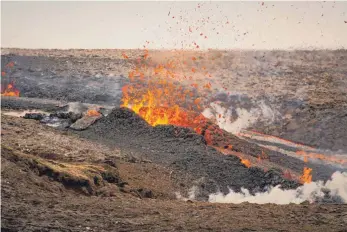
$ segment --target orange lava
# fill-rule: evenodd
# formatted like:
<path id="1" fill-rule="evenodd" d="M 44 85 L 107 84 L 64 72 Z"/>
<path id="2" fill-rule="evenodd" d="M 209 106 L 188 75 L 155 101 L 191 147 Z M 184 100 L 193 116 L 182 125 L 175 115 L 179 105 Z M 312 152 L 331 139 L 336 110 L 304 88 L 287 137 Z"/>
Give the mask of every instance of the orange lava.
<path id="1" fill-rule="evenodd" d="M 129 72 L 129 76 L 130 83 L 122 88 L 123 95 L 121 106 L 129 108 L 146 120 L 151 126 L 170 124 L 180 126 L 195 128 L 194 123 L 195 118 L 199 117 L 200 111 L 204 108 L 201 99 L 196 96 L 192 90 L 188 87 L 184 88 L 180 85 L 178 86 L 174 81 L 180 81 L 187 78 L 180 69 L 182 66 L 182 60 L 172 58 L 159 61 L 163 63 L 151 63 L 151 56 L 148 50 L 145 50 L 145 54 L 139 57 L 138 62 L 134 68 Z M 197 89 L 199 85 L 190 85 Z M 185 104 L 185 110 L 181 107 Z"/>
<path id="2" fill-rule="evenodd" d="M 222 153 L 222 154 L 229 155 L 233 155 L 238 157 L 239 158 L 240 158 L 242 164 L 244 164 L 247 168 L 251 167 L 251 163 L 250 160 L 243 158 L 243 157 L 242 153 L 232 151 L 232 146 L 230 145 L 228 146 L 224 147 L 226 148 L 216 147 L 215 146 L 213 147 Z"/>
<path id="3" fill-rule="evenodd" d="M 167 125 L 167 124 L 186 127 L 193 129 L 199 134 L 203 135 L 207 144 L 216 148 L 226 154 L 225 148 L 231 152 L 232 146 L 228 140 L 224 138 L 226 136 L 225 132 L 202 115 L 201 111 L 205 108 L 202 100 L 193 90 L 193 89 L 210 91 L 211 87 L 211 82 L 197 84 L 199 83 L 192 83 L 188 85 L 194 89 L 188 87 L 184 88 L 180 85 L 177 85 L 171 80 L 180 81 L 182 77 L 176 68 L 180 66 L 178 61 L 170 60 L 161 64 L 151 65 L 143 65 L 140 59 L 138 64 L 134 69 L 129 72 L 129 76 L 130 84 L 122 87 L 123 96 L 121 106 L 129 108 L 139 115 L 148 123 L 153 126 L 160 125 Z M 238 156 L 246 167 L 251 167 L 251 162 L 238 153 L 233 152 L 230 154 Z M 151 58 L 147 50 L 146 55 L 142 57 L 142 61 Z M 197 68 L 191 68 L 192 73 L 196 73 Z M 196 61 L 195 57 L 191 60 Z M 187 78 L 184 74 L 183 79 Z M 140 81 L 141 85 L 137 85 Z"/>
<path id="4" fill-rule="evenodd" d="M 330 156 L 318 153 L 311 152 L 307 152 L 303 150 L 298 150 L 297 152 L 296 150 L 296 155 L 301 156 L 303 156 L 305 164 L 307 161 L 308 163 L 308 159 L 318 159 L 324 161 L 340 164 L 347 164 L 347 159 L 338 158 L 335 156 Z M 271 140 L 279 141 L 284 144 L 296 147 L 296 148 L 309 149 L 315 149 L 315 148 L 305 145 L 287 140 L 277 137 L 260 133 L 258 132 L 253 131 L 248 131 L 248 133 L 245 133 L 240 132 L 238 136 L 247 137 L 252 137 L 252 134 L 260 136 L 264 138 L 273 139 Z M 249 132 L 251 133 L 250 135 Z"/>
<path id="5" fill-rule="evenodd" d="M 19 97 L 20 93 L 20 91 L 14 87 L 15 86 L 11 83 L 12 84 L 8 84 L 6 89 L 5 89 L 1 95 L 4 96 L 8 96 Z"/>
<path id="6" fill-rule="evenodd" d="M 178 101 L 182 101 L 185 99 L 184 92 L 177 90 L 175 86 L 167 85 L 162 88 L 150 88 L 143 94 L 132 86 L 124 86 L 122 90 L 123 90 L 123 104 L 120 106 L 126 107 L 131 109 L 138 114 L 144 119 L 152 126 L 170 124 L 180 126 L 185 126 L 187 127 L 192 125 L 195 117 L 197 116 L 196 113 L 190 112 L 183 109 L 178 105 Z"/>
<path id="7" fill-rule="evenodd" d="M 327 161 L 340 164 L 347 164 L 347 160 L 345 159 L 343 159 L 337 158 L 333 156 L 329 156 L 317 153 L 309 153 L 301 150 L 296 152 L 297 155 L 302 156 L 304 157 L 304 161 L 307 162 L 308 158 L 315 159 L 324 160 L 322 161 Z"/>
<path id="8" fill-rule="evenodd" d="M 251 162 L 247 159 L 241 159 L 241 163 L 245 165 L 247 168 L 251 167 Z"/>
<path id="9" fill-rule="evenodd" d="M 313 149 L 315 148 L 299 143 L 298 143 L 288 140 L 278 137 L 261 133 L 256 131 L 247 131 L 255 135 L 258 135 L 265 138 L 271 139 L 276 141 L 276 140 L 282 143 L 290 146 L 306 148 L 307 149 Z M 242 136 L 246 137 L 250 137 L 252 136 L 247 133 L 244 133 L 240 132 L 239 135 Z"/>
<path id="10" fill-rule="evenodd" d="M 86 115 L 89 116 L 100 116 L 101 115 L 98 111 L 94 109 L 91 109 L 87 111 Z"/>
<path id="11" fill-rule="evenodd" d="M 310 183 L 312 180 L 312 174 L 311 176 L 312 169 L 307 167 L 304 167 L 302 176 L 300 178 L 300 182 L 304 184 L 305 183 Z"/>
<path id="12" fill-rule="evenodd" d="M 122 87 L 123 96 L 121 106 L 129 108 L 139 115 L 148 123 L 153 126 L 160 125 L 167 125 L 167 124 L 186 127 L 193 129 L 199 134 L 203 135 L 207 144 L 221 150 L 225 147 L 231 150 L 232 146 L 228 140 L 223 141 L 223 131 L 216 125 L 212 123 L 200 113 L 205 108 L 202 99 L 196 95 L 192 89 L 184 88 L 175 84 L 171 79 L 180 80 L 180 73 L 177 73 L 176 67 L 178 66 L 178 62 L 172 60 L 162 64 L 150 65 L 143 65 L 140 61 L 136 67 L 129 72 L 129 76 L 130 84 Z M 251 161 L 238 156 L 246 167 L 251 167 Z M 200 89 L 206 89 L 208 92 L 212 85 L 209 83 L 201 83 L 203 87 Z M 192 83 L 189 87 L 199 89 L 198 83 Z M 147 50 L 145 55 L 141 58 L 147 60 L 149 55 Z M 192 68 L 195 73 L 196 68 Z M 139 81 L 143 85 L 138 85 Z M 185 105 L 184 109 L 181 105 Z M 218 146 L 217 144 L 223 144 Z"/>

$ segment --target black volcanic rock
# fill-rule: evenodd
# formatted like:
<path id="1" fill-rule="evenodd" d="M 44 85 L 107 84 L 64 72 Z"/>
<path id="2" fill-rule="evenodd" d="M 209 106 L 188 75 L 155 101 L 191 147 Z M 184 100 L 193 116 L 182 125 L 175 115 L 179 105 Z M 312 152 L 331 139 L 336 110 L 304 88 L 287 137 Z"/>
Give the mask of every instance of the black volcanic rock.
<path id="1" fill-rule="evenodd" d="M 248 168 L 243 165 L 238 157 L 232 156 L 225 156 L 215 149 L 206 145 L 205 139 L 190 129 L 171 125 L 161 125 L 153 127 L 132 111 L 125 108 L 114 108 L 109 115 L 100 119 L 84 131 L 78 132 L 82 137 L 96 140 L 107 145 L 131 150 L 154 163 L 164 165 L 173 170 L 173 177 L 178 181 L 182 180 L 183 176 L 188 174 L 188 182 L 191 186 L 196 185 L 198 188 L 196 195 L 198 199 L 207 199 L 208 195 L 215 192 L 220 191 L 227 194 L 230 187 L 235 191 L 240 191 L 242 187 L 249 189 L 252 192 L 265 190 L 268 185 L 280 184 L 285 188 L 294 188 L 300 185 L 293 181 L 284 180 L 280 174 L 271 173 L 267 173 L 258 168 Z"/>
<path id="2" fill-rule="evenodd" d="M 23 117 L 23 118 L 28 119 L 38 120 L 42 120 L 45 116 L 44 114 L 40 113 L 26 113 Z"/>

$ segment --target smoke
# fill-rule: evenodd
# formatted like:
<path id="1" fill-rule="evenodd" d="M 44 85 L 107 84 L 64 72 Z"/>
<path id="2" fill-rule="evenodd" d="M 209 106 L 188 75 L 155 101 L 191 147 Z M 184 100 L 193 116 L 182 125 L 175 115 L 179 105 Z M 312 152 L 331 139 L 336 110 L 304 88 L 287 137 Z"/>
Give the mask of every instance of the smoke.
<path id="1" fill-rule="evenodd" d="M 324 183 L 322 181 L 307 183 L 301 186 L 296 189 L 290 190 L 284 190 L 280 189 L 280 186 L 271 187 L 267 192 L 257 193 L 253 195 L 246 189 L 241 189 L 241 192 L 237 193 L 230 189 L 228 190 L 230 191 L 226 196 L 222 193 L 217 193 L 209 195 L 209 202 L 220 203 L 240 203 L 245 202 L 261 204 L 271 203 L 280 204 L 288 204 L 292 203 L 299 204 L 305 201 L 313 202 L 326 201 L 339 202 L 343 203 L 347 203 L 347 172 L 336 172 L 332 175 L 331 179 Z"/>
<path id="2" fill-rule="evenodd" d="M 194 200 L 196 197 L 197 191 L 198 193 L 198 188 L 197 186 L 193 186 L 192 189 L 191 187 L 188 193 L 188 198 L 184 197 L 178 192 L 175 193 L 177 199 L 185 201 L 190 200 Z"/>
<path id="3" fill-rule="evenodd" d="M 216 121 L 217 124 L 220 128 L 232 133 L 235 134 L 239 133 L 241 130 L 246 129 L 251 126 L 260 121 L 267 123 L 273 122 L 278 114 L 262 101 L 255 103 L 251 103 L 257 106 L 251 107 L 235 107 L 237 106 L 224 107 L 220 101 L 210 103 L 210 107 L 205 109 L 202 113 L 205 117 Z"/>
<path id="4" fill-rule="evenodd" d="M 88 110 L 88 108 L 85 104 L 78 102 L 70 102 L 68 105 L 68 112 L 78 113 L 82 113 Z"/>

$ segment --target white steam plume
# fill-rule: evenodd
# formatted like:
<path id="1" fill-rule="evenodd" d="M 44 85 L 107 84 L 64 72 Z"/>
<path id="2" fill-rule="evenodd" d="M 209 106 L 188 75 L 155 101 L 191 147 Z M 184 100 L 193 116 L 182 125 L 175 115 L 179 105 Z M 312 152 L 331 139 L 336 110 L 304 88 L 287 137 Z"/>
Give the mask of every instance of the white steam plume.
<path id="1" fill-rule="evenodd" d="M 244 108 L 236 108 L 235 110 L 237 115 L 237 119 L 233 119 L 232 114 L 232 107 L 228 108 L 228 109 L 222 106 L 217 102 L 210 103 L 210 108 L 205 109 L 202 113 L 206 118 L 213 119 L 215 120 L 220 128 L 232 133 L 235 134 L 239 133 L 241 130 L 246 129 L 251 126 L 259 120 L 271 122 L 275 120 L 276 114 L 271 108 L 262 101 L 258 103 L 259 108 L 252 108 L 248 110 Z"/>
<path id="2" fill-rule="evenodd" d="M 70 102 L 68 105 L 68 112 L 78 113 L 82 113 L 88 110 L 88 107 L 82 103 L 78 102 Z"/>
<path id="3" fill-rule="evenodd" d="M 347 173 L 336 172 L 332 175 L 331 180 L 329 180 L 325 183 L 322 181 L 308 183 L 301 186 L 296 189 L 290 190 L 281 190 L 279 185 L 271 188 L 266 192 L 260 193 L 256 193 L 255 195 L 251 195 L 247 189 L 242 189 L 240 193 L 237 193 L 231 190 L 227 195 L 220 193 L 211 194 L 209 197 L 209 202 L 222 203 L 240 203 L 245 202 L 261 204 L 271 203 L 280 204 L 287 204 L 294 203 L 299 204 L 305 201 L 313 202 L 318 201 L 324 197 L 326 192 L 329 191 L 329 196 L 339 198 L 343 203 L 347 203 Z"/>
<path id="4" fill-rule="evenodd" d="M 197 186 L 193 186 L 192 189 L 191 187 L 188 193 L 188 198 L 183 197 L 179 192 L 176 192 L 175 194 L 177 199 L 185 201 L 190 200 L 194 200 L 196 196 L 197 190 L 198 192 L 198 188 Z"/>

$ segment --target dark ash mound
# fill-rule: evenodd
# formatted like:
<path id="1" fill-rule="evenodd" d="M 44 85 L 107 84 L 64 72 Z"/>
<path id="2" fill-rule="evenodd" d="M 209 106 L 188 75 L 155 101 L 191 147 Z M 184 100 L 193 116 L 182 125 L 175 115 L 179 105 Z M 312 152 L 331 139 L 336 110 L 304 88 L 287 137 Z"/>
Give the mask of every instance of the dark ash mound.
<path id="1" fill-rule="evenodd" d="M 190 185 L 186 187 L 199 186 L 198 197 L 207 199 L 208 194 L 220 191 L 228 194 L 228 186 L 237 192 L 243 187 L 248 189 L 252 192 L 263 191 L 269 185 L 275 185 L 280 184 L 285 188 L 294 188 L 300 185 L 296 182 L 283 179 L 280 173 L 273 170 L 266 172 L 257 168 L 247 168 L 241 163 L 239 158 L 232 156 L 225 156 L 213 148 L 206 145 L 204 138 L 187 128 L 178 127 L 170 125 L 152 127 L 132 111 L 125 108 L 115 108 L 108 116 L 101 119 L 84 131 L 78 132 L 81 136 L 114 146 L 140 153 L 143 157 L 150 160 L 155 163 L 161 164 L 173 168 L 175 175 L 180 175 L 187 172 L 191 178 L 185 185 Z M 183 179 L 176 176 L 179 180 Z"/>
<path id="2" fill-rule="evenodd" d="M 307 164 L 298 159 L 284 155 L 279 152 L 269 150 L 259 146 L 251 142 L 243 140 L 223 130 L 218 130 L 223 132 L 220 138 L 214 137 L 214 145 L 220 147 L 231 143 L 234 151 L 244 153 L 256 157 L 263 152 L 268 156 L 268 160 L 281 166 L 299 173 L 301 173 L 304 167 L 307 166 L 313 169 L 312 174 L 314 180 L 325 180 L 329 179 L 332 173 L 338 169 L 335 167 L 319 164 L 309 163 Z M 2 97 L 1 102 L 2 109 L 11 110 L 41 110 L 53 113 L 51 117 L 42 120 L 43 123 L 57 124 L 59 128 L 65 128 L 69 126 L 79 118 L 70 117 L 77 114 L 73 112 L 67 113 L 70 104 L 48 99 L 17 98 L 11 97 Z M 140 136 L 137 136 L 133 146 L 137 148 L 140 144 L 140 148 L 146 147 L 148 139 L 155 140 L 156 136 L 166 136 L 166 132 L 169 130 L 170 126 L 158 126 L 157 129 L 151 127 L 140 118 L 132 113 L 114 112 L 114 117 L 117 119 L 103 119 L 104 121 L 108 125 L 104 130 L 108 131 L 110 127 L 114 131 L 127 131 L 127 135 L 117 139 L 117 146 L 126 146 L 126 144 L 130 144 L 135 136 L 139 133 L 138 130 L 143 127 L 151 131 L 160 131 L 157 133 L 152 133 L 150 137 L 141 140 L 143 135 L 147 133 L 147 132 L 140 133 Z M 87 104 L 82 104 L 78 108 L 74 102 L 72 109 L 77 107 L 79 112 L 85 111 L 89 108 Z M 107 115 L 112 108 L 108 105 L 105 109 L 100 111 L 102 114 Z M 169 141 L 175 142 L 177 139 L 175 135 L 173 138 L 166 140 Z M 182 131 L 187 131 L 189 137 L 191 132 L 187 129 L 179 129 Z M 100 129 L 97 133 L 101 134 L 106 133 Z M 107 140 L 107 134 L 100 141 Z M 109 144 L 114 145 L 115 141 L 110 140 Z M 129 133 L 134 133 L 135 135 L 129 137 Z M 143 150 L 136 149 L 143 154 Z M 113 125 L 115 120 L 119 123 Z M 166 147 L 162 152 L 167 152 Z M 68 116 L 66 120 L 63 114 Z M 124 141 L 119 139 L 123 139 L 123 137 L 126 138 Z M 133 116 L 135 120 L 130 120 Z M 186 143 L 187 138 L 185 138 L 184 143 Z M 143 141 L 143 145 L 138 142 Z M 154 145 L 158 141 L 153 141 Z M 137 125 L 136 123 L 140 123 L 142 125 Z M 158 160 L 161 156 L 160 154 Z"/>

